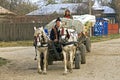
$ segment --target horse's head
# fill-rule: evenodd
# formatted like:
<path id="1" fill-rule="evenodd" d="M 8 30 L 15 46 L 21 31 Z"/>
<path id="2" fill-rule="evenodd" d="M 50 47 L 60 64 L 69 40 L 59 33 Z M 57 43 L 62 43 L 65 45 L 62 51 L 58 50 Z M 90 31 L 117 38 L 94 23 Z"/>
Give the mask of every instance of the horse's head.
<path id="1" fill-rule="evenodd" d="M 63 26 L 60 30 L 61 34 L 61 39 L 68 42 L 77 41 L 78 37 L 78 36 L 77 32 L 73 29 L 63 28 Z"/>
<path id="2" fill-rule="evenodd" d="M 42 43 L 46 43 L 47 41 L 46 40 L 45 33 L 43 27 L 38 28 L 34 27 L 34 42 L 36 45 L 37 46 L 41 46 Z"/>

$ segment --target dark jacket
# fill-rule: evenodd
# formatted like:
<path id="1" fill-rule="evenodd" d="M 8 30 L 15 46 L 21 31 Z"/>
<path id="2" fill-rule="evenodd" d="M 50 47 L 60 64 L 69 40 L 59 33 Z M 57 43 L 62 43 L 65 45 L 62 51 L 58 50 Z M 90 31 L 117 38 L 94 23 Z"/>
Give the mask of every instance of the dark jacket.
<path id="1" fill-rule="evenodd" d="M 60 32 L 55 24 L 55 27 L 53 27 L 50 33 L 50 39 L 54 41 L 56 39 L 58 39 L 59 41 L 60 36 Z"/>

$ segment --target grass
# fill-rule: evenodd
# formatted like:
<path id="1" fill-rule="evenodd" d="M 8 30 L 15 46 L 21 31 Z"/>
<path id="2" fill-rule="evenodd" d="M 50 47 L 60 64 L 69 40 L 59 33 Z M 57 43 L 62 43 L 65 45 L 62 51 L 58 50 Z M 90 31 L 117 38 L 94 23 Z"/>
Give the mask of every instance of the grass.
<path id="1" fill-rule="evenodd" d="M 7 64 L 9 61 L 6 59 L 0 57 L 0 66 Z"/>
<path id="2" fill-rule="evenodd" d="M 33 46 L 33 41 L 31 40 L 27 41 L 10 41 L 6 42 L 2 41 L 0 43 L 0 47 L 10 47 L 23 46 Z M 120 38 L 120 34 L 111 34 L 113 35 L 101 36 L 94 36 L 90 38 L 91 40 L 91 42 L 99 42 L 108 40 Z"/>
<path id="3" fill-rule="evenodd" d="M 91 37 L 91 42 L 96 42 L 107 41 L 108 40 L 120 38 L 120 34 L 111 34 L 113 35 L 101 36 L 95 36 Z"/>
<path id="4" fill-rule="evenodd" d="M 10 41 L 6 42 L 2 41 L 0 43 L 0 47 L 9 47 L 22 46 L 33 46 L 33 41 L 31 40 L 32 41 L 28 40 L 30 41 Z"/>

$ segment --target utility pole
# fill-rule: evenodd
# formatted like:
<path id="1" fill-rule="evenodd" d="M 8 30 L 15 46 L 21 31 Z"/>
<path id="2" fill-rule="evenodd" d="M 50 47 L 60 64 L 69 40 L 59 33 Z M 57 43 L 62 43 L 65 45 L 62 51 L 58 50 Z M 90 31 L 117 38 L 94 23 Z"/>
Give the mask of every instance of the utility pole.
<path id="1" fill-rule="evenodd" d="M 92 9 L 91 11 L 92 5 L 92 0 L 89 0 L 89 13 L 91 16 L 92 13 Z M 91 38 L 92 34 L 92 28 L 90 28 L 89 31 L 89 35 Z M 92 26 L 92 25 L 91 24 L 91 26 Z"/>
<path id="2" fill-rule="evenodd" d="M 91 10 L 92 6 L 92 0 L 89 0 L 89 13 L 91 16 L 92 12 Z"/>

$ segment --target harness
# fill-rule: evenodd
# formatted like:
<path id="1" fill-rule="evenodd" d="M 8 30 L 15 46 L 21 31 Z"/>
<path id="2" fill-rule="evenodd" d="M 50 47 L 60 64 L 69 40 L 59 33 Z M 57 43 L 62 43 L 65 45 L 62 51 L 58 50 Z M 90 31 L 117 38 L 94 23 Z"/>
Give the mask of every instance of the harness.
<path id="1" fill-rule="evenodd" d="M 42 33 L 41 38 L 42 38 L 41 40 L 38 33 L 36 37 L 34 37 L 34 44 L 33 44 L 35 48 L 35 52 L 36 54 L 34 60 L 37 60 L 37 49 L 41 47 L 48 47 L 48 43 L 43 41 L 45 41 L 44 35 Z M 42 44 L 39 46 L 37 46 L 37 42 L 40 42 Z M 46 35 L 46 36 L 48 39 L 50 38 Z"/>
<path id="2" fill-rule="evenodd" d="M 66 31 L 65 29 L 66 33 L 67 33 L 65 37 L 65 41 L 63 41 L 60 43 L 64 46 L 75 44 L 73 45 L 77 46 L 75 45 L 79 42 L 77 41 L 73 41 L 67 42 L 66 38 L 67 39 L 71 38 L 69 37 L 74 37 L 74 34 L 73 36 L 69 34 L 68 29 Z M 64 28 L 62 28 L 61 32 L 61 36 L 66 34 L 64 34 Z M 70 33 L 75 33 L 73 32 L 72 32 Z"/>

